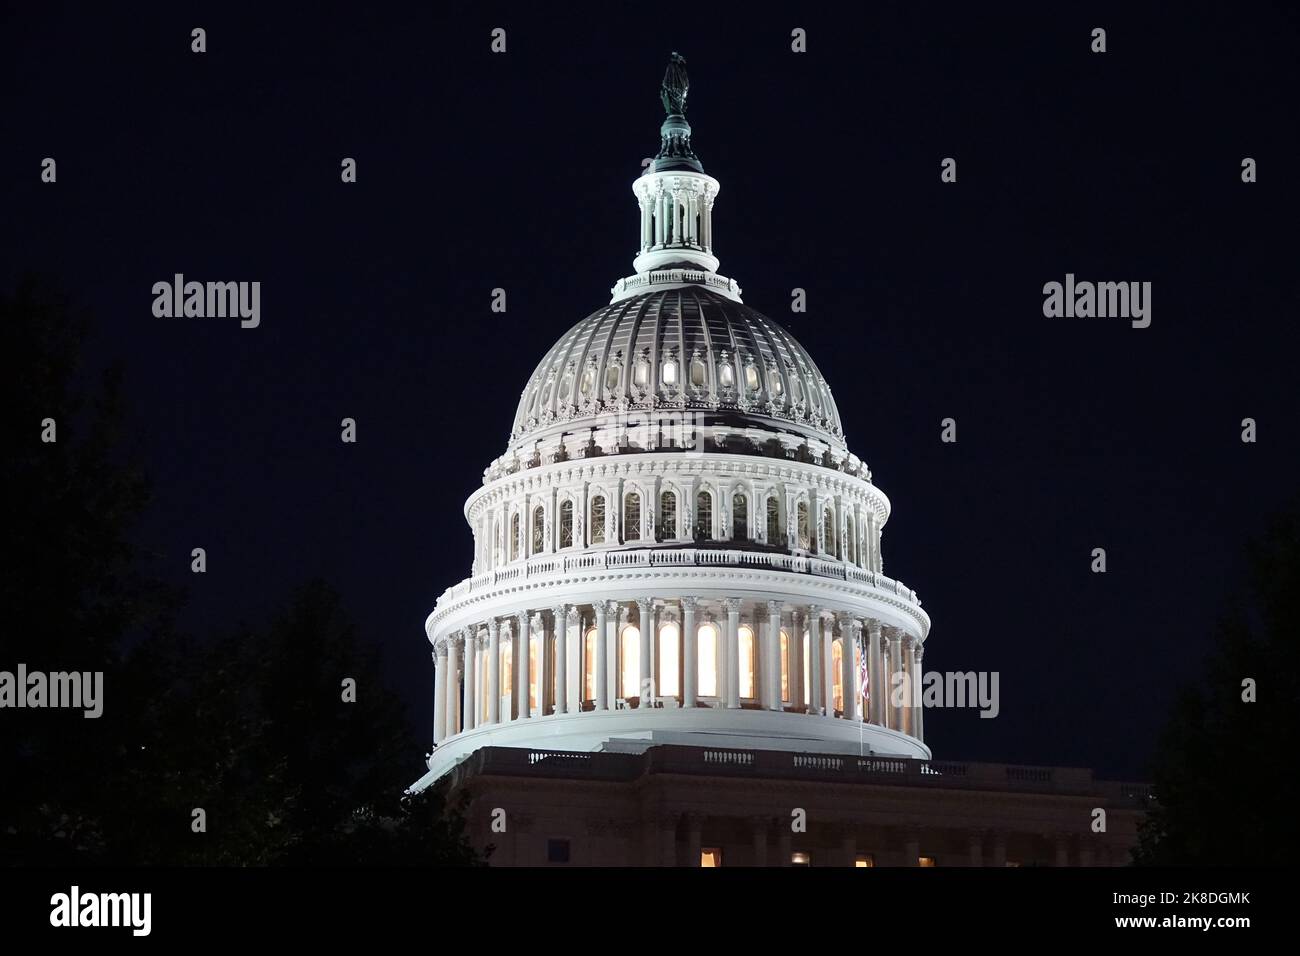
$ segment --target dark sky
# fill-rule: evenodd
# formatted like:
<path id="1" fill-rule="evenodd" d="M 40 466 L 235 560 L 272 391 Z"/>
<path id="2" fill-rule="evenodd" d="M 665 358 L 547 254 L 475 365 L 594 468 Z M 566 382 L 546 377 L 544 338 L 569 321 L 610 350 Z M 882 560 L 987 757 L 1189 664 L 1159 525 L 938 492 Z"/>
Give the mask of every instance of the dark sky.
<path id="1" fill-rule="evenodd" d="M 1282 6 L 1179 4 L 1176 11 L 1090 4 L 1035 12 L 872 4 L 830 12 L 669 12 L 607 4 L 592 16 L 548 5 L 517 13 L 462 3 L 398 15 L 348 8 L 78 9 L 29 4 L 0 23 L 3 135 L 0 139 L 0 289 L 31 268 L 54 276 L 97 320 L 91 363 L 126 359 L 133 442 L 155 484 L 156 499 L 141 534 L 167 577 L 191 589 L 186 625 L 203 633 L 263 619 L 300 581 L 317 574 L 334 581 L 422 727 L 431 724 L 432 673 L 422 622 L 441 592 L 468 574 L 473 553 L 461 506 L 505 443 L 522 386 L 547 348 L 630 274 L 638 223 L 630 184 L 658 144 L 658 86 L 670 50 L 688 58 L 695 149 L 723 187 L 714 218 L 721 271 L 743 285 L 745 301 L 788 327 L 816 359 L 835 394 L 849 441 L 894 503 L 884 540 L 885 570 L 917 589 L 934 622 L 926 669 L 1000 671 L 1002 716 L 990 721 L 963 710 L 927 714 L 927 736 L 938 757 L 1094 767 L 1105 776 L 1139 776 L 1176 684 L 1196 673 L 1212 639 L 1212 620 L 1243 572 L 1242 545 L 1297 488 L 1296 287 L 1297 13 Z M 1044 319 L 1041 286 L 1070 272 L 1085 280 L 1152 281 L 1152 326 L 1138 331 L 1122 319 Z M 261 281 L 261 327 L 244 331 L 234 319 L 155 319 L 151 286 L 179 271 L 191 279 Z M 940 184 L 940 159 L 958 159 L 958 184 Z M 208 549 L 208 574 L 188 573 L 194 546 Z M 958 444 L 940 444 L 940 419 L 958 420 Z M 1107 548 L 1109 573 L 1089 572 L 1091 548 Z M 340 183 L 342 157 L 358 159 L 359 183 Z M 488 311 L 493 287 L 509 291 L 508 314 Z M 358 420 L 358 444 L 339 442 L 342 417 Z M 790 53 L 791 28 L 808 30 L 809 53 Z M 1258 419 L 1259 443 L 1239 441 L 1244 416 Z M 807 289 L 809 312 L 790 313 L 791 288 Z M 44 156 L 58 160 L 58 183 L 38 181 Z M 1259 183 L 1240 182 L 1242 157 L 1257 159 Z M 489 32 L 507 29 L 508 53 L 490 54 Z M 1108 30 L 1108 53 L 1088 51 L 1095 26 Z M 208 53 L 189 52 L 194 26 L 207 29 Z"/>

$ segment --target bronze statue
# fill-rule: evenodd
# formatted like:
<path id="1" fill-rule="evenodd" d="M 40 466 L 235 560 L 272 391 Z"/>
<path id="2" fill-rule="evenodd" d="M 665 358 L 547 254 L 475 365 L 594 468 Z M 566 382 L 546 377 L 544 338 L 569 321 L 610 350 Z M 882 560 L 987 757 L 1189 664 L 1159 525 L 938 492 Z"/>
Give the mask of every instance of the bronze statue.
<path id="1" fill-rule="evenodd" d="M 689 84 L 684 58 L 673 51 L 661 88 L 661 100 L 668 115 L 684 115 Z"/>

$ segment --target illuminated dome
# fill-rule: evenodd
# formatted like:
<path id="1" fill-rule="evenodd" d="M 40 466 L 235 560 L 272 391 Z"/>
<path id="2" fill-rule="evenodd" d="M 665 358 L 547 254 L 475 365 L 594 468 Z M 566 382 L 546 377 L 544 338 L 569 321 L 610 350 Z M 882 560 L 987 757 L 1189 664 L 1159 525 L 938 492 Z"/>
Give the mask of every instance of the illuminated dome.
<path id="1" fill-rule="evenodd" d="M 517 446 L 545 436 L 576 431 L 613 412 L 641 409 L 683 409 L 717 413 L 717 418 L 744 416 L 775 431 L 818 437 L 829 443 L 843 445 L 839 415 L 827 384 L 807 352 L 781 326 L 759 312 L 700 283 L 642 293 L 610 303 L 570 329 L 543 358 L 523 392 L 512 431 L 512 444 Z"/>
<path id="2" fill-rule="evenodd" d="M 475 541 L 471 575 L 443 593 L 424 624 L 436 664 L 434 750 L 417 788 L 436 780 L 482 746 L 529 748 L 537 760 L 596 751 L 638 751 L 660 744 L 794 751 L 799 759 L 926 757 L 922 710 L 888 689 L 906 686 L 919 701 L 921 661 L 930 621 L 914 591 L 883 573 L 882 534 L 891 506 L 864 463 L 847 449 L 832 393 L 811 358 L 785 329 L 741 302 L 738 284 L 717 272 L 711 213 L 721 185 L 703 172 L 684 113 L 687 87 L 684 61 L 674 55 L 661 92 L 666 111 L 659 154 L 633 185 L 641 217 L 635 273 L 615 283 L 611 302 L 571 328 L 544 357 L 525 386 L 506 451 L 484 469 L 483 482 L 463 507 Z"/>

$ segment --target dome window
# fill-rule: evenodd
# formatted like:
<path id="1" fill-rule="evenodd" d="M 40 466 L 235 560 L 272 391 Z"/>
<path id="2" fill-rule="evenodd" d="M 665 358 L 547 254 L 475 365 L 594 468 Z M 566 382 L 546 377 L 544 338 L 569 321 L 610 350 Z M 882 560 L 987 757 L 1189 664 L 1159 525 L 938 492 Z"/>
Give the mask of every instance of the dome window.
<path id="1" fill-rule="evenodd" d="M 782 380 L 779 371 L 772 368 L 769 372 L 769 392 L 774 396 L 778 396 L 782 395 L 784 388 Z"/>
<path id="2" fill-rule="evenodd" d="M 510 560 L 513 561 L 517 559 L 519 555 L 519 547 L 521 538 L 518 512 L 511 517 L 510 534 Z"/>
<path id="3" fill-rule="evenodd" d="M 613 391 L 618 388 L 620 377 L 620 368 L 617 363 L 612 363 L 607 367 L 606 374 L 606 386 L 607 390 Z"/>
<path id="4" fill-rule="evenodd" d="M 749 540 L 747 498 L 743 492 L 737 492 L 733 497 L 732 509 L 733 527 L 733 538 L 738 541 L 745 541 Z"/>
<path id="5" fill-rule="evenodd" d="M 549 406 L 551 394 L 551 384 L 549 381 L 543 388 L 541 394 L 538 409 L 540 411 Z"/>
<path id="6" fill-rule="evenodd" d="M 690 374 L 690 380 L 693 387 L 701 388 L 705 386 L 707 378 L 706 366 L 702 359 L 697 356 L 691 361 Z"/>
<path id="7" fill-rule="evenodd" d="M 669 540 L 677 538 L 677 519 L 676 494 L 671 491 L 666 491 L 661 494 L 660 505 L 660 523 L 659 536 L 660 540 Z"/>
<path id="8" fill-rule="evenodd" d="M 579 387 L 581 395 L 585 398 L 590 396 L 595 383 L 595 368 L 589 367 L 583 372 Z"/>
<path id="9" fill-rule="evenodd" d="M 559 394 L 559 398 L 562 403 L 568 403 L 571 397 L 574 379 L 572 373 L 566 373 L 561 382 Z"/>
<path id="10" fill-rule="evenodd" d="M 539 505 L 533 510 L 532 531 L 532 554 L 536 555 L 540 553 L 544 550 L 544 542 L 545 520 L 543 507 Z"/>
<path id="11" fill-rule="evenodd" d="M 663 363 L 661 374 L 662 381 L 665 386 L 675 387 L 678 383 L 678 367 L 675 359 L 669 359 Z"/>
<path id="12" fill-rule="evenodd" d="M 733 368 L 729 362 L 723 362 L 719 368 L 719 382 L 723 389 L 730 389 L 734 387 L 734 373 Z"/>
<path id="13" fill-rule="evenodd" d="M 790 389 L 792 401 L 797 403 L 802 401 L 802 386 L 800 380 L 792 375 L 790 382 Z"/>
<path id="14" fill-rule="evenodd" d="M 641 534 L 640 494 L 631 491 L 625 496 L 624 517 L 624 541 L 640 540 Z"/>
<path id="15" fill-rule="evenodd" d="M 590 508 L 590 544 L 601 544 L 605 542 L 605 498 L 599 495 L 591 499 Z"/>
<path id="16" fill-rule="evenodd" d="M 696 511 L 696 521 L 695 536 L 698 541 L 712 538 L 712 495 L 707 491 L 701 491 L 697 494 Z"/>
<path id="17" fill-rule="evenodd" d="M 649 363 L 643 360 L 637 362 L 634 371 L 634 384 L 643 388 L 649 384 Z"/>
<path id="18" fill-rule="evenodd" d="M 747 365 L 744 372 L 746 389 L 751 392 L 757 391 L 759 387 L 759 375 L 757 369 L 752 365 Z"/>
<path id="19" fill-rule="evenodd" d="M 766 535 L 768 544 L 779 545 L 784 543 L 781 531 L 778 499 L 774 496 L 767 498 L 766 509 Z"/>
<path id="20" fill-rule="evenodd" d="M 560 505 L 560 515 L 559 528 L 560 540 L 559 544 L 560 548 L 567 548 L 573 546 L 573 502 L 566 500 Z"/>

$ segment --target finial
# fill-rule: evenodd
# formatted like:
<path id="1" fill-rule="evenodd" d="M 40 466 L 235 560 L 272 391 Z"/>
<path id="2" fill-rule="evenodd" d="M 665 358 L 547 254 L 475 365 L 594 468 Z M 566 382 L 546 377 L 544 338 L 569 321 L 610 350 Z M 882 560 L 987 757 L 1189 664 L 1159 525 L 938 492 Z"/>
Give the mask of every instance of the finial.
<path id="1" fill-rule="evenodd" d="M 685 60 L 680 54 L 673 51 L 662 83 L 660 95 L 667 116 L 661 127 L 661 147 L 654 164 L 655 171 L 682 169 L 702 172 L 703 168 L 691 145 L 691 128 L 684 115 L 689 85 Z"/>
<path id="2" fill-rule="evenodd" d="M 677 53 L 673 51 L 661 87 L 661 97 L 667 116 L 684 115 L 689 87 L 689 81 L 686 69 L 685 59 Z"/>

